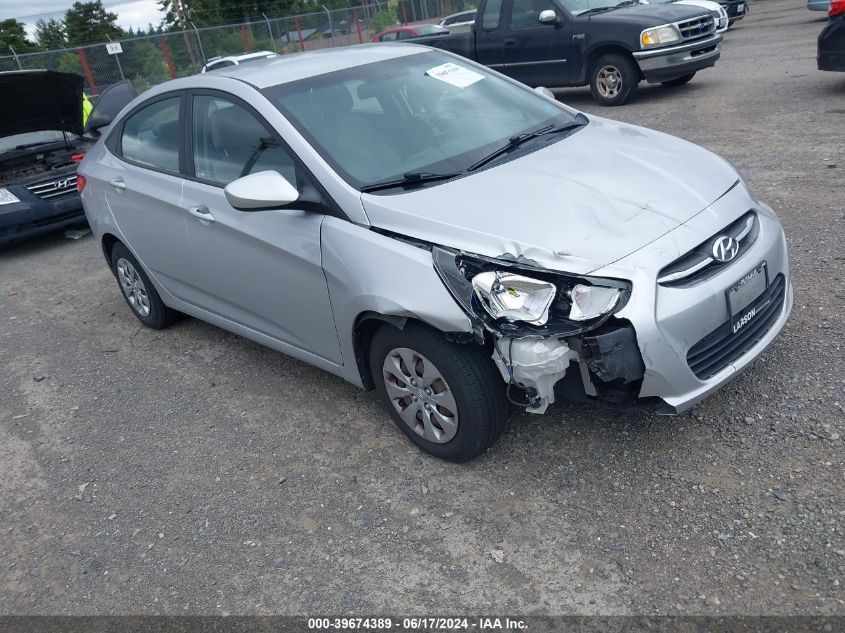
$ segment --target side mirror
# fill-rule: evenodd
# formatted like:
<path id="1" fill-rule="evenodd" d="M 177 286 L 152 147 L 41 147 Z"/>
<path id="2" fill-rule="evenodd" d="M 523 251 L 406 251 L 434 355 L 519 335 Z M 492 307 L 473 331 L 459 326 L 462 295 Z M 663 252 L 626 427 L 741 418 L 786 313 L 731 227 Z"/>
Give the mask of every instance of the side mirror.
<path id="1" fill-rule="evenodd" d="M 299 199 L 299 192 L 286 178 L 276 171 L 264 171 L 241 177 L 225 186 L 224 192 L 227 200 L 233 208 L 243 211 L 252 211 L 276 209 L 291 204 Z"/>
<path id="2" fill-rule="evenodd" d="M 542 11 L 539 16 L 539 22 L 542 24 L 558 24 L 558 18 L 556 12 L 552 10 L 547 9 Z"/>
<path id="3" fill-rule="evenodd" d="M 557 100 L 554 94 L 551 90 L 543 86 L 539 86 L 534 88 L 535 92 L 543 96 L 552 100 Z"/>
<path id="4" fill-rule="evenodd" d="M 109 116 L 100 114 L 92 114 L 88 119 L 86 123 L 85 128 L 89 130 L 98 130 L 111 124 L 113 119 Z"/>

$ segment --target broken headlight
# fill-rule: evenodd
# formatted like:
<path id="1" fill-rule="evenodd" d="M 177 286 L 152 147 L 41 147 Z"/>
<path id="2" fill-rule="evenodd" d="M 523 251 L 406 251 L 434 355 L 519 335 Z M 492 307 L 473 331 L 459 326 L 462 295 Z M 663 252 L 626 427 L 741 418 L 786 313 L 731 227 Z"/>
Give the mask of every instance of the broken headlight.
<path id="1" fill-rule="evenodd" d="M 547 322 L 549 308 L 556 295 L 556 287 L 552 283 L 502 271 L 485 271 L 475 275 L 471 280 L 475 294 L 482 306 L 494 319 L 503 318 L 509 321 L 521 321 L 542 326 Z"/>
<path id="2" fill-rule="evenodd" d="M 630 295 L 630 284 L 624 281 L 565 274 L 541 269 L 517 262 L 506 261 L 465 254 L 434 246 L 432 253 L 435 267 L 449 290 L 465 311 L 488 328 L 509 335 L 559 336 L 575 334 L 595 328 L 624 306 Z"/>

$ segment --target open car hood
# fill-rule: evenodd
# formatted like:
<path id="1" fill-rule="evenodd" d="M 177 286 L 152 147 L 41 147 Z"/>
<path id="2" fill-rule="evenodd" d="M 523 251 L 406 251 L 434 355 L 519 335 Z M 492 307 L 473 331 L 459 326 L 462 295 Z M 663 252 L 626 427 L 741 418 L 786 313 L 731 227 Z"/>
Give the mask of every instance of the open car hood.
<path id="1" fill-rule="evenodd" d="M 80 136 L 83 134 L 82 105 L 83 78 L 78 75 L 47 70 L 0 72 L 0 138 L 18 134 L 48 130 L 66 131 Z"/>

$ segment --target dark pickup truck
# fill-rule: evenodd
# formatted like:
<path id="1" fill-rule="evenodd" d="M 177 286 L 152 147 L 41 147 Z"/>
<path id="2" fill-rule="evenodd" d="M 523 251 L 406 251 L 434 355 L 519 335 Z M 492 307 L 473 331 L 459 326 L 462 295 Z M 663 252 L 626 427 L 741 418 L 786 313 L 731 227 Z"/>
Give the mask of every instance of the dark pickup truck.
<path id="1" fill-rule="evenodd" d="M 632 0 L 481 0 L 475 22 L 470 32 L 417 38 L 413 42 L 447 50 L 486 65 L 530 86 L 560 87 L 589 85 L 598 104 L 609 106 L 621 105 L 632 97 L 641 80 L 673 86 L 689 82 L 697 71 L 713 66 L 720 56 L 721 36 L 716 33 L 713 16 L 707 9 L 679 4 L 640 4 Z"/>

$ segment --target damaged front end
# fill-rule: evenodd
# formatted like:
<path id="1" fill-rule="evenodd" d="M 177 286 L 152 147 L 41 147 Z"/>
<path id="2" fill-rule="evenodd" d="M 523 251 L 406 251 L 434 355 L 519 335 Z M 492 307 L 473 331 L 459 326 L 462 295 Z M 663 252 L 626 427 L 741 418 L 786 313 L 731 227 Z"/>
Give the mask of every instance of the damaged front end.
<path id="1" fill-rule="evenodd" d="M 637 343 L 634 328 L 629 322 L 613 316 L 624 307 L 630 297 L 631 285 L 626 281 L 560 273 L 539 268 L 534 262 L 511 259 L 492 259 L 434 246 L 432 250 L 434 265 L 444 283 L 472 321 L 476 342 L 491 345 L 493 360 L 507 383 L 509 399 L 532 413 L 543 413 L 556 400 L 556 393 L 570 399 L 599 399 L 622 407 L 636 404 L 645 369 Z"/>

